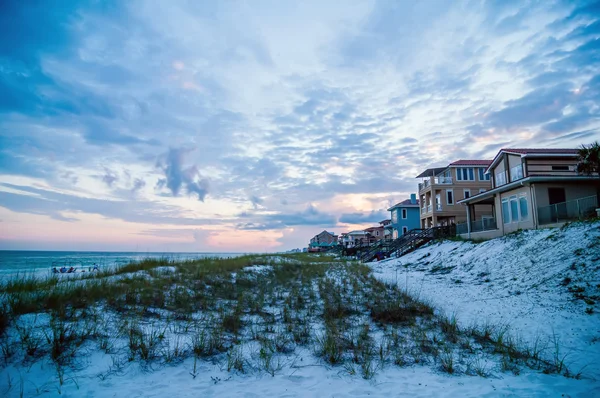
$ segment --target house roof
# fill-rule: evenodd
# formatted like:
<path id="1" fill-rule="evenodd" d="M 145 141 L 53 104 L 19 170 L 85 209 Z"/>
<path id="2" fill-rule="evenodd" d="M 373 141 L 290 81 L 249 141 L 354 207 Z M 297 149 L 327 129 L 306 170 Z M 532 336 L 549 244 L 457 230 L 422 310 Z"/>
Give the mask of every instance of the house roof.
<path id="1" fill-rule="evenodd" d="M 540 148 L 502 148 L 496 155 L 491 163 L 486 170 L 487 172 L 498 163 L 499 160 L 502 153 L 507 153 L 519 155 L 523 157 L 530 156 L 542 156 L 546 155 L 553 156 L 558 156 L 562 155 L 569 156 L 573 156 L 573 157 L 578 155 L 578 149 L 568 148 L 548 148 L 544 149 Z"/>
<path id="2" fill-rule="evenodd" d="M 348 235 L 362 235 L 366 234 L 366 232 L 362 230 L 354 230 L 356 231 L 351 231 L 346 234 Z"/>
<path id="3" fill-rule="evenodd" d="M 378 226 L 376 227 L 370 227 L 363 230 L 366 232 L 368 232 L 373 231 L 379 229 L 383 229 L 383 226 Z"/>
<path id="4" fill-rule="evenodd" d="M 505 148 L 500 150 L 500 151 L 516 153 L 521 154 L 578 154 L 578 149 L 568 148 L 550 148 L 546 149 L 536 148 L 528 148 L 524 149 L 512 148 Z"/>
<path id="5" fill-rule="evenodd" d="M 416 203 L 411 203 L 411 199 L 407 199 L 394 205 L 387 210 L 390 211 L 396 208 L 401 207 L 419 207 L 419 201 L 417 198 Z"/>
<path id="6" fill-rule="evenodd" d="M 426 177 L 435 176 L 447 169 L 447 166 L 443 167 L 429 168 L 427 169 L 417 176 L 414 178 L 422 178 Z"/>
<path id="7" fill-rule="evenodd" d="M 492 162 L 492 160 L 459 160 L 450 164 L 449 166 L 489 166 Z"/>

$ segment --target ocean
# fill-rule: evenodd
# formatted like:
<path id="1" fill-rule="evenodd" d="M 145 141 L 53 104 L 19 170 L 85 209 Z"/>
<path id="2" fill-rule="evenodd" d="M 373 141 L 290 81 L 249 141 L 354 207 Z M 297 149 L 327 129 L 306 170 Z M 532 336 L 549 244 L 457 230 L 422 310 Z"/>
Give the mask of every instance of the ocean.
<path id="1" fill-rule="evenodd" d="M 30 273 L 41 274 L 46 272 L 50 273 L 52 267 L 73 267 L 79 270 L 87 269 L 96 263 L 100 268 L 107 267 L 114 267 L 148 258 L 166 258 L 172 260 L 185 260 L 210 257 L 236 257 L 246 253 L 203 253 L 167 252 L 163 253 L 155 252 L 142 253 L 138 252 L 83 252 L 61 251 L 0 251 L 0 275 L 5 276 L 12 274 Z"/>

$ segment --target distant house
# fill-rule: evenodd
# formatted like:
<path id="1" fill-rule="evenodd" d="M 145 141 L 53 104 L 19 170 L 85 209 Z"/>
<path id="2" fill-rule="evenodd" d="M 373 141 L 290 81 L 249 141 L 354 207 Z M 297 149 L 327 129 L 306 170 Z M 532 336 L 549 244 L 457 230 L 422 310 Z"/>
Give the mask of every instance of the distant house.
<path id="1" fill-rule="evenodd" d="M 309 244 L 308 251 L 312 251 L 315 252 L 320 251 L 324 251 L 338 244 L 338 236 L 331 232 L 325 230 L 320 233 L 311 239 Z"/>
<path id="2" fill-rule="evenodd" d="M 379 225 L 381 226 L 374 227 L 370 227 L 364 230 L 366 232 L 370 235 L 369 242 L 369 243 L 373 243 L 384 239 L 384 234 L 385 230 L 383 226 Z"/>
<path id="3" fill-rule="evenodd" d="M 392 231 L 392 238 L 395 239 L 404 234 L 410 230 L 420 228 L 420 210 L 419 202 L 416 198 L 416 194 L 411 194 L 410 198 L 396 204 L 388 209 L 391 213 L 391 218 L 390 223 Z"/>
<path id="4" fill-rule="evenodd" d="M 389 240 L 393 238 L 393 227 L 391 223 L 391 219 L 387 219 L 385 220 L 379 222 L 379 223 L 384 229 L 384 238 L 385 240 Z"/>
<path id="5" fill-rule="evenodd" d="M 356 230 L 347 233 L 343 235 L 342 245 L 349 248 L 356 247 L 365 246 L 369 244 L 371 237 L 371 235 L 363 230 Z"/>
<path id="6" fill-rule="evenodd" d="M 596 176 L 579 175 L 577 171 L 578 149 L 501 149 L 485 171 L 491 176 L 492 185 L 491 189 L 460 201 L 466 214 L 467 222 L 458 227 L 458 231 L 463 237 L 478 238 L 491 238 L 522 229 L 528 229 L 562 224 L 567 221 L 593 214 L 598 204 L 597 192 L 600 188 L 600 179 Z M 493 211 L 491 217 L 485 216 L 478 210 L 482 207 L 492 207 Z"/>
<path id="7" fill-rule="evenodd" d="M 423 182 L 419 184 L 419 193 L 421 209 L 420 223 L 422 228 L 429 228 L 435 226 L 451 225 L 466 221 L 466 215 L 463 206 L 457 205 L 458 201 L 474 196 L 491 188 L 490 176 L 485 172 L 492 162 L 491 160 L 460 160 L 443 167 L 431 168 L 424 171 L 416 177 L 422 178 Z M 492 206 L 484 206 L 479 209 L 482 215 L 492 217 Z"/>

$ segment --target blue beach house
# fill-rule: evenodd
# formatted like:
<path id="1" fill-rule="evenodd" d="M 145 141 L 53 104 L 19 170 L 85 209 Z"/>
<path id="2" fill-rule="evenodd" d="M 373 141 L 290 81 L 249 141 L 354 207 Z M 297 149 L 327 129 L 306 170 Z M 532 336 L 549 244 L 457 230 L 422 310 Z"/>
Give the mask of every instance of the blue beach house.
<path id="1" fill-rule="evenodd" d="M 387 210 L 391 212 L 391 223 L 393 230 L 393 238 L 395 239 L 412 229 L 420 228 L 420 211 L 419 202 L 416 198 L 416 194 L 411 194 L 410 198 L 396 204 Z"/>

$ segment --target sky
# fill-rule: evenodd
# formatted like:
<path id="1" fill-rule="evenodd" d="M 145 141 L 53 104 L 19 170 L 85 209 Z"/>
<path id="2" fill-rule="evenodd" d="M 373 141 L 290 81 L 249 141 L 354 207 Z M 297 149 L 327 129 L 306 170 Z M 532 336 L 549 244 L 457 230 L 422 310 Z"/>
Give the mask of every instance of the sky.
<path id="1" fill-rule="evenodd" d="M 307 246 L 309 238 L 325 229 L 337 233 L 368 227 L 390 216 L 386 209 L 418 190 L 415 176 L 427 167 L 442 166 L 459 159 L 492 159 L 501 147 L 577 147 L 600 139 L 600 1 L 434 1 L 181 1 L 0 1 L 0 250 L 40 250 L 268 252 Z"/>

